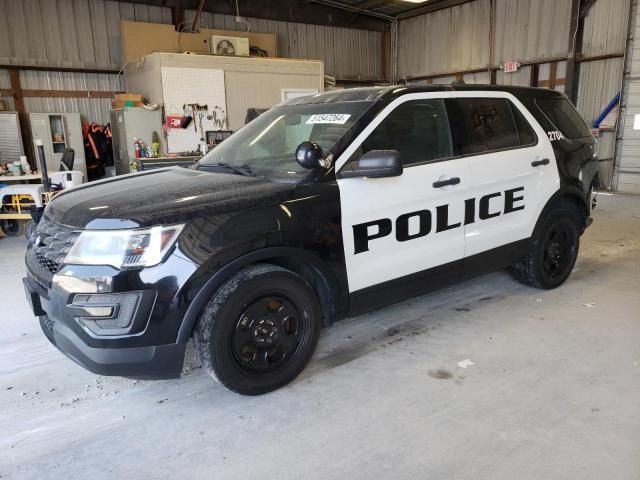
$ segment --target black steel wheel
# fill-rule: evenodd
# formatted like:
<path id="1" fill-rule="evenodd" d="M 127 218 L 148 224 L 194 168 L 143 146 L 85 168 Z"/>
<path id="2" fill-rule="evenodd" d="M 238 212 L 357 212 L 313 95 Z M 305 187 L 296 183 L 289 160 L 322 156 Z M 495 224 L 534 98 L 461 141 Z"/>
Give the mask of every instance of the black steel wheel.
<path id="1" fill-rule="evenodd" d="M 518 264 L 514 266 L 514 274 L 519 281 L 538 288 L 551 289 L 561 285 L 569 276 L 577 259 L 579 248 L 579 232 L 580 212 L 573 204 L 562 203 L 548 211 L 540 221 L 533 234 L 527 256 Z"/>
<path id="2" fill-rule="evenodd" d="M 18 220 L 10 219 L 8 220 L 4 220 L 0 221 L 0 228 L 5 235 L 11 237 L 18 237 L 22 232 L 23 223 Z"/>
<path id="3" fill-rule="evenodd" d="M 569 266 L 575 259 L 575 240 L 568 221 L 557 220 L 553 225 L 548 232 L 543 243 L 542 252 L 542 266 L 546 276 L 554 280 L 560 278 L 565 275 Z"/>
<path id="4" fill-rule="evenodd" d="M 199 320 L 194 333 L 196 351 L 201 363 L 207 372 L 233 391 L 247 395 L 256 395 L 268 392 L 287 384 L 299 374 L 311 358 L 317 342 L 321 321 L 320 307 L 316 294 L 304 279 L 292 271 L 271 264 L 256 264 L 246 268 L 225 283 L 213 296 Z"/>

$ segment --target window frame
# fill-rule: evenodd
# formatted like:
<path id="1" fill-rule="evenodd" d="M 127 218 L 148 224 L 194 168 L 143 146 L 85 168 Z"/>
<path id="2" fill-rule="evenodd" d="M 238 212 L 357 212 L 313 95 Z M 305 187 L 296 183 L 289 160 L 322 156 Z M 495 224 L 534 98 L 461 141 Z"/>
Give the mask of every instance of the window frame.
<path id="1" fill-rule="evenodd" d="M 571 141 L 580 141 L 592 137 L 591 130 L 590 128 L 582 116 L 577 110 L 571 101 L 565 97 L 554 97 L 550 98 L 535 98 L 534 101 L 535 105 L 552 127 L 559 131 L 566 140 Z M 568 137 L 564 132 L 549 116 L 539 101 L 557 101 L 562 100 L 568 103 L 574 110 L 583 125 L 586 128 L 585 135 L 580 137 Z"/>
<path id="2" fill-rule="evenodd" d="M 534 136 L 534 142 L 529 144 L 502 148 L 464 154 L 458 152 L 453 158 L 465 158 L 486 155 L 508 151 L 534 147 L 538 145 L 539 141 L 539 136 L 536 132 L 534 127 L 517 105 L 516 105 L 508 98 L 499 98 L 507 101 L 507 102 L 513 123 L 516 128 L 516 132 L 518 136 L 518 140 L 520 143 L 520 133 L 515 116 L 514 108 L 516 108 L 521 114 L 531 129 Z M 489 97 L 479 96 L 458 97 L 449 99 L 455 101 L 461 98 L 472 100 L 475 99 L 490 99 L 496 97 Z M 456 146 L 454 143 L 454 151 Z"/>
<path id="3" fill-rule="evenodd" d="M 426 164 L 436 163 L 449 160 L 455 158 L 455 151 L 453 141 L 450 121 L 445 99 L 443 98 L 423 98 L 419 99 L 414 99 L 402 102 L 388 112 L 385 116 L 363 141 L 359 145 L 358 149 L 392 113 L 402 106 L 411 102 L 430 101 L 439 101 L 441 104 L 449 134 L 450 155 L 435 159 L 426 160 L 418 162 L 415 162 L 408 164 L 403 163 L 403 169 Z M 354 161 L 357 159 L 351 158 L 350 161 Z"/>
<path id="4" fill-rule="evenodd" d="M 423 100 L 438 99 L 444 101 L 449 123 L 450 136 L 452 136 L 451 123 L 451 118 L 446 107 L 446 100 L 462 98 L 480 98 L 484 99 L 501 98 L 508 100 L 513 108 L 517 109 L 531 128 L 535 138 L 535 143 L 471 154 L 457 155 L 452 141 L 452 157 L 429 160 L 412 164 L 404 167 L 406 169 L 469 157 L 480 157 L 487 155 L 509 151 L 536 147 L 540 142 L 540 138 L 546 137 L 546 132 L 528 109 L 512 94 L 505 91 L 494 91 L 470 90 L 468 91 L 441 91 L 410 93 L 404 94 L 395 99 L 382 109 L 374 118 L 357 136 L 338 158 L 335 163 L 336 179 L 341 179 L 340 171 L 349 163 L 356 160 L 354 155 L 360 146 L 387 116 L 401 104 L 414 100 Z M 512 110 L 512 114 L 515 124 L 515 117 Z"/>

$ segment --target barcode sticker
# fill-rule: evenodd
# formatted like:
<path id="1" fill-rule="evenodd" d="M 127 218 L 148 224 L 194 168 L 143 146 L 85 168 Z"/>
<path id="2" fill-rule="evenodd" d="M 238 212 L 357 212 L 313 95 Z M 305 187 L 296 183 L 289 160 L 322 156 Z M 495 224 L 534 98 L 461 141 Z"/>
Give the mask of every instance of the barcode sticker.
<path id="1" fill-rule="evenodd" d="M 314 114 L 307 120 L 306 124 L 345 124 L 350 117 L 350 114 Z"/>

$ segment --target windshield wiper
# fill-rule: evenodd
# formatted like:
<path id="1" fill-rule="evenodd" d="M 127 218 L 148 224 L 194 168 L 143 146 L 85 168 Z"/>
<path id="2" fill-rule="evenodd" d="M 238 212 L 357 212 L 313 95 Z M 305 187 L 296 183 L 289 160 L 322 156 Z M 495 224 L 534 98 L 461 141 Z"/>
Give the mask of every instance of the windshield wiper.
<path id="1" fill-rule="evenodd" d="M 223 168 L 228 170 L 235 174 L 246 176 L 251 176 L 252 172 L 250 167 L 248 165 L 236 166 L 223 162 L 218 163 L 210 164 L 198 164 L 196 168 L 198 169 Z"/>

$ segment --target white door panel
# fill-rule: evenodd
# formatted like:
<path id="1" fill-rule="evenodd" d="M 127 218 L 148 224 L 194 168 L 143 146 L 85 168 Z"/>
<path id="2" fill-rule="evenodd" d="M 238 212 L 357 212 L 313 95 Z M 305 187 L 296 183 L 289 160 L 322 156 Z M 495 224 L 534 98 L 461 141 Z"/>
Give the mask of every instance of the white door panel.
<path id="1" fill-rule="evenodd" d="M 460 260 L 465 257 L 530 237 L 541 210 L 551 196 L 560 186 L 553 150 L 545 132 L 521 103 L 512 95 L 505 92 L 461 91 L 443 92 L 409 93 L 397 98 L 381 111 L 336 161 L 336 172 L 340 170 L 382 121 L 402 103 L 414 100 L 457 98 L 506 98 L 515 105 L 532 126 L 538 138 L 536 146 L 424 163 L 406 167 L 402 176 L 377 179 L 354 178 L 338 179 L 341 201 L 342 227 L 349 291 L 353 292 L 385 282 Z M 460 184 L 439 188 L 432 187 L 435 181 L 454 177 L 460 178 Z M 550 163 L 542 167 L 532 168 L 531 161 L 548 157 Z M 506 202 L 510 202 L 512 210 L 505 213 Z M 442 222 L 438 228 L 438 216 Z"/>
<path id="2" fill-rule="evenodd" d="M 436 163 L 407 167 L 400 177 L 376 179 L 355 178 L 338 180 L 342 206 L 342 227 L 349 287 L 351 292 L 461 259 L 464 255 L 464 237 L 461 223 L 464 215 L 464 199 L 474 194 L 470 190 L 471 184 L 462 181 L 459 185 L 435 188 L 431 185 L 444 177 L 464 177 L 464 162 L 442 161 Z M 374 237 L 381 234 L 381 220 L 391 224 L 391 231 L 382 237 L 366 241 L 367 250 L 357 252 L 354 240 L 358 228 L 363 229 L 362 224 L 372 223 L 367 229 L 367 236 Z M 459 226 L 438 232 L 438 217 L 444 220 L 445 210 L 448 215 L 448 226 Z M 399 229 L 402 240 L 403 232 L 414 238 L 398 241 Z"/>
<path id="3" fill-rule="evenodd" d="M 538 138 L 538 143 L 534 146 L 491 153 L 470 157 L 468 175 L 473 179 L 477 198 L 500 192 L 500 196 L 492 198 L 490 212 L 501 211 L 501 215 L 465 225 L 465 258 L 470 256 L 530 237 L 542 210 L 555 191 L 559 189 L 559 176 L 553 148 L 546 133 L 538 124 L 525 107 L 516 98 L 509 98 L 520 111 L 533 128 Z M 508 212 L 504 210 L 508 190 L 520 189 L 511 195 L 519 200 L 513 202 L 514 211 Z M 536 167 L 531 165 L 535 160 L 549 159 L 549 164 Z"/>

